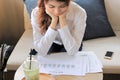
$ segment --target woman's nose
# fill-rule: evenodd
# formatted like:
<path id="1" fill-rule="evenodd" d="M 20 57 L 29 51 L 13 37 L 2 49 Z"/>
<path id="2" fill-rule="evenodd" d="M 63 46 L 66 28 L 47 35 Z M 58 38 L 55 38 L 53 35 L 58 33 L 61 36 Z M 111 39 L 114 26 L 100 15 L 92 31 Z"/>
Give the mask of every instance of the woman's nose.
<path id="1" fill-rule="evenodd" d="M 61 11 L 59 11 L 61 10 L 57 8 L 56 10 L 55 8 L 55 15 L 59 15 Z"/>

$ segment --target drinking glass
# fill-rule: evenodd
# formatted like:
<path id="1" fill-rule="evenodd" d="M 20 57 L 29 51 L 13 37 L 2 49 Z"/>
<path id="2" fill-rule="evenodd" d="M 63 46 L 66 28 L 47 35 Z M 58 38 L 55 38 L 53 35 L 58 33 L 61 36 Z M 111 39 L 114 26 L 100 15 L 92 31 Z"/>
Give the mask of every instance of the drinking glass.
<path id="1" fill-rule="evenodd" d="M 26 80 L 39 80 L 39 64 L 37 60 L 26 60 L 23 64 L 23 69 L 25 76 Z"/>

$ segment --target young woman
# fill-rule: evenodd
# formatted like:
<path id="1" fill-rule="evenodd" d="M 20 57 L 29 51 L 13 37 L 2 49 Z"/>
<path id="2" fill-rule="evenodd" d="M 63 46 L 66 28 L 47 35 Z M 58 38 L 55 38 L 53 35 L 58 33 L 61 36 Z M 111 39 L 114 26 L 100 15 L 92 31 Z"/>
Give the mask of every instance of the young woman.
<path id="1" fill-rule="evenodd" d="M 74 55 L 80 50 L 81 50 L 80 46 L 81 46 L 82 41 L 85 30 L 86 24 L 86 18 L 87 18 L 85 10 L 82 8 L 77 4 L 70 0 L 38 0 L 38 6 L 34 9 L 33 10 L 31 16 L 31 22 L 33 29 L 34 44 L 35 48 L 38 52 L 40 55 L 44 56 L 48 54 L 49 53 L 54 52 L 58 52 L 65 51 L 69 54 L 67 55 Z"/>

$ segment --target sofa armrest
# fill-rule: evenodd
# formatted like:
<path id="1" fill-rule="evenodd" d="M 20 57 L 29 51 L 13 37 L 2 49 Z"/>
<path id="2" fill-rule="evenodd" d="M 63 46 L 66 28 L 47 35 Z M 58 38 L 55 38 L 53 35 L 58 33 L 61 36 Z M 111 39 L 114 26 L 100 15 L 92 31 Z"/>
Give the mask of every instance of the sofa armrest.
<path id="1" fill-rule="evenodd" d="M 31 48 L 33 48 L 33 43 L 32 30 L 26 30 L 23 34 L 22 36 L 16 45 L 11 55 L 8 60 L 7 67 L 8 70 L 16 70 L 24 61 L 28 55 Z"/>

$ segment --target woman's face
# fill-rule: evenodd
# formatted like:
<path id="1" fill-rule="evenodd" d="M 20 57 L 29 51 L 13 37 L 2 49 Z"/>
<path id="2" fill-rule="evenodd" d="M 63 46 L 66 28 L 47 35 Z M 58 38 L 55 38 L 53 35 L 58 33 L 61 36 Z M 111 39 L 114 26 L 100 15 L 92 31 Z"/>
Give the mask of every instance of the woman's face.
<path id="1" fill-rule="evenodd" d="M 56 16 L 60 16 L 61 15 L 68 10 L 68 6 L 64 3 L 66 2 L 59 2 L 55 0 L 49 0 L 46 4 L 45 2 L 45 7 L 48 11 Z"/>

